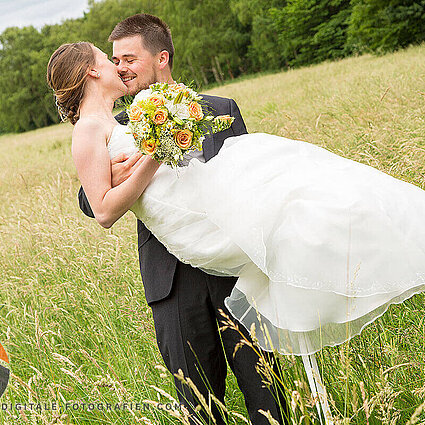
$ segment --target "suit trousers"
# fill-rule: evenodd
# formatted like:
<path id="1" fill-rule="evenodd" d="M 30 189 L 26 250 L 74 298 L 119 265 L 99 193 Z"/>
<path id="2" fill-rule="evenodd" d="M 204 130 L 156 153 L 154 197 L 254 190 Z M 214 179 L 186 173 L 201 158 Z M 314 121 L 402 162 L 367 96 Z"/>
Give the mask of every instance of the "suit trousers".
<path id="1" fill-rule="evenodd" d="M 270 410 L 273 417 L 283 424 L 280 406 L 285 410 L 285 402 L 282 390 L 271 392 L 264 384 L 256 368 L 259 358 L 251 347 L 244 345 L 233 355 L 235 347 L 241 339 L 240 333 L 230 328 L 219 333 L 219 327 L 223 318 L 217 310 L 222 308 L 226 314 L 230 315 L 224 304 L 224 300 L 230 293 L 237 279 L 232 277 L 221 277 L 210 275 L 188 265 L 178 262 L 170 295 L 166 298 L 151 304 L 159 350 L 169 371 L 174 374 L 181 369 L 186 377 L 190 378 L 208 402 L 208 390 L 224 403 L 225 382 L 227 370 L 226 359 L 235 375 L 240 389 L 244 395 L 246 407 L 253 425 L 268 425 L 268 421 L 257 409 Z M 179 399 L 193 415 L 201 415 L 206 423 L 212 423 L 204 413 L 194 413 L 194 409 L 199 403 L 196 397 L 190 391 L 186 385 L 182 385 L 179 380 L 175 379 Z M 219 425 L 225 423 L 216 406 L 212 405 L 213 414 Z M 240 329 L 250 339 L 249 333 L 240 325 Z"/>

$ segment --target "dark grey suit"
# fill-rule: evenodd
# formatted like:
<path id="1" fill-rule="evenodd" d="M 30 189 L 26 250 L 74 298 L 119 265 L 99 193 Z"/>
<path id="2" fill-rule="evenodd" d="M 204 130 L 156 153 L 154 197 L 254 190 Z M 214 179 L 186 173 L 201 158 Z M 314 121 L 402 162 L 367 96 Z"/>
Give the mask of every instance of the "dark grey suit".
<path id="1" fill-rule="evenodd" d="M 224 300 L 230 293 L 236 281 L 234 277 L 220 277 L 209 275 L 197 269 L 182 263 L 168 251 L 138 219 L 138 242 L 140 269 L 147 301 L 152 309 L 158 345 L 167 368 L 174 374 L 180 369 L 193 380 L 198 389 L 207 397 L 209 387 L 220 400 L 224 400 L 226 369 L 226 357 L 235 375 L 244 397 L 251 420 L 254 425 L 265 425 L 269 423 L 264 416 L 258 413 L 258 409 L 269 410 L 276 419 L 281 419 L 278 406 L 269 390 L 263 387 L 260 377 L 255 369 L 258 359 L 255 353 L 248 347 L 242 347 L 233 358 L 234 347 L 240 341 L 240 335 L 230 329 L 219 334 L 217 324 L 222 320 L 216 309 L 220 308 L 229 314 L 224 305 Z M 231 99 L 203 95 L 204 100 L 208 101 L 203 110 L 218 116 L 228 114 L 236 118 L 230 129 L 206 137 L 203 146 L 203 152 L 206 162 L 216 155 L 227 137 L 248 133 L 235 101 Z M 191 406 L 199 404 L 194 396 L 176 380 L 180 400 L 192 411 Z M 93 215 L 84 193 L 81 188 L 79 194 L 80 207 L 89 217 Z M 115 118 L 124 125 L 128 120 L 124 112 Z M 213 409 L 218 425 L 224 423 L 214 405 Z M 284 405 L 283 394 L 279 394 L 280 403 Z M 244 328 L 244 333 L 249 337 Z"/>

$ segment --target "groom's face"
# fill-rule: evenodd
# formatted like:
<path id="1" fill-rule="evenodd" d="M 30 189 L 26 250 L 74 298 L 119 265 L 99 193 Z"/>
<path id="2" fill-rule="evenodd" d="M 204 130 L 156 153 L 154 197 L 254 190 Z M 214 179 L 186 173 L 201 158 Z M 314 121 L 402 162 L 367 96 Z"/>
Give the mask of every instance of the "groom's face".
<path id="1" fill-rule="evenodd" d="M 113 41 L 113 55 L 112 59 L 122 80 L 128 89 L 128 94 L 133 95 L 137 94 L 140 90 L 148 88 L 152 84 L 158 81 L 158 72 L 157 67 L 158 61 L 157 57 L 153 55 L 144 47 L 141 36 L 135 36 L 127 37 Z"/>

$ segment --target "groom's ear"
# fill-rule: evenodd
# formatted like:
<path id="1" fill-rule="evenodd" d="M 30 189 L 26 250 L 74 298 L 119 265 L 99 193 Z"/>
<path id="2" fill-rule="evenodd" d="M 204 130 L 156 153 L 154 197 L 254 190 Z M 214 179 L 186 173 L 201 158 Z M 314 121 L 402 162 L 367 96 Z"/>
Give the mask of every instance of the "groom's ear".
<path id="1" fill-rule="evenodd" d="M 158 55 L 158 59 L 159 63 L 158 65 L 160 70 L 162 70 L 168 65 L 169 61 L 169 52 L 165 50 L 162 50 Z"/>

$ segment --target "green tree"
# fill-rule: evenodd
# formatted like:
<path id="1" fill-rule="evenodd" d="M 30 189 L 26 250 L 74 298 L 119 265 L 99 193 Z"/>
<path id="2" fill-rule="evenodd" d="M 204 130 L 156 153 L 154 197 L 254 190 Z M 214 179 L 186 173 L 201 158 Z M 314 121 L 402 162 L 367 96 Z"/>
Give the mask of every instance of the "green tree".
<path id="1" fill-rule="evenodd" d="M 45 75 L 41 70 L 47 68 L 43 52 L 43 38 L 40 32 L 31 26 L 20 29 L 13 27 L 6 29 L 0 36 L 0 42 L 2 47 L 0 51 L 0 128 L 5 132 L 25 131 L 44 126 L 52 123 L 52 105 L 46 96 L 47 90 Z"/>
<path id="2" fill-rule="evenodd" d="M 176 54 L 175 65 L 172 75 L 185 81 L 195 80 L 199 86 L 215 82 L 220 83 L 228 78 L 232 78 L 243 72 L 244 58 L 249 40 L 249 36 L 245 33 L 239 20 L 228 8 L 228 2 L 224 0 L 205 0 L 201 2 L 193 0 L 164 1 L 160 15 L 171 27 Z"/>
<path id="3" fill-rule="evenodd" d="M 425 41 L 425 0 L 189 0 L 107 0 L 99 1 L 89 0 L 89 11 L 81 18 L 68 20 L 56 25 L 46 25 L 40 31 L 32 27 L 6 29 L 0 36 L 0 132 L 24 131 L 58 122 L 58 116 L 52 94 L 45 81 L 46 66 L 52 52 L 62 43 L 85 40 L 90 41 L 110 55 L 113 47 L 107 40 L 116 23 L 130 15 L 143 12 L 158 15 L 168 23 L 172 31 L 176 54 L 174 62 L 173 76 L 185 82 L 196 81 L 198 87 L 225 81 L 246 73 L 281 69 L 285 67 L 305 65 L 343 57 L 354 51 L 386 51 Z"/>
<path id="4" fill-rule="evenodd" d="M 287 61 L 291 65 L 296 66 L 320 62 L 324 60 L 341 58 L 347 55 L 349 51 L 346 46 L 347 30 L 351 13 L 350 0 L 288 0 L 287 6 L 279 13 L 274 15 L 280 29 L 278 40 Z"/>
<path id="5" fill-rule="evenodd" d="M 281 26 L 281 14 L 287 2 L 286 0 L 231 0 L 230 4 L 232 9 L 244 27 L 245 31 L 249 33 L 250 41 L 247 54 L 248 64 L 250 71 L 262 71 L 280 69 L 286 64 L 285 56 L 282 51 L 277 41 L 277 37 L 280 31 L 284 30 Z"/>
<path id="6" fill-rule="evenodd" d="M 367 51 L 383 52 L 392 50 L 425 41 L 425 0 L 414 1 L 410 0 L 353 0 L 353 9 L 348 32 L 348 43 L 354 50 L 362 52 Z"/>
<path id="7" fill-rule="evenodd" d="M 90 10 L 83 18 L 67 20 L 60 24 L 44 26 L 40 31 L 31 26 L 23 28 L 8 28 L 0 36 L 0 132 L 16 132 L 25 131 L 59 122 L 59 118 L 52 93 L 46 82 L 46 69 L 49 58 L 55 49 L 63 43 L 87 40 L 92 42 L 108 53 L 112 51 L 111 43 L 106 40 L 117 22 L 134 13 L 143 12 L 155 13 L 154 1 L 129 0 L 125 1 L 107 0 L 103 2 L 90 2 Z"/>
<path id="8" fill-rule="evenodd" d="M 117 23 L 129 16 L 139 13 L 157 14 L 159 9 L 158 2 L 151 0 L 105 0 L 97 3 L 93 0 L 89 0 L 89 10 L 86 14 L 84 24 L 81 29 L 80 36 L 85 41 L 90 41 L 106 53 L 112 54 L 112 44 L 107 40 L 110 34 Z"/>

